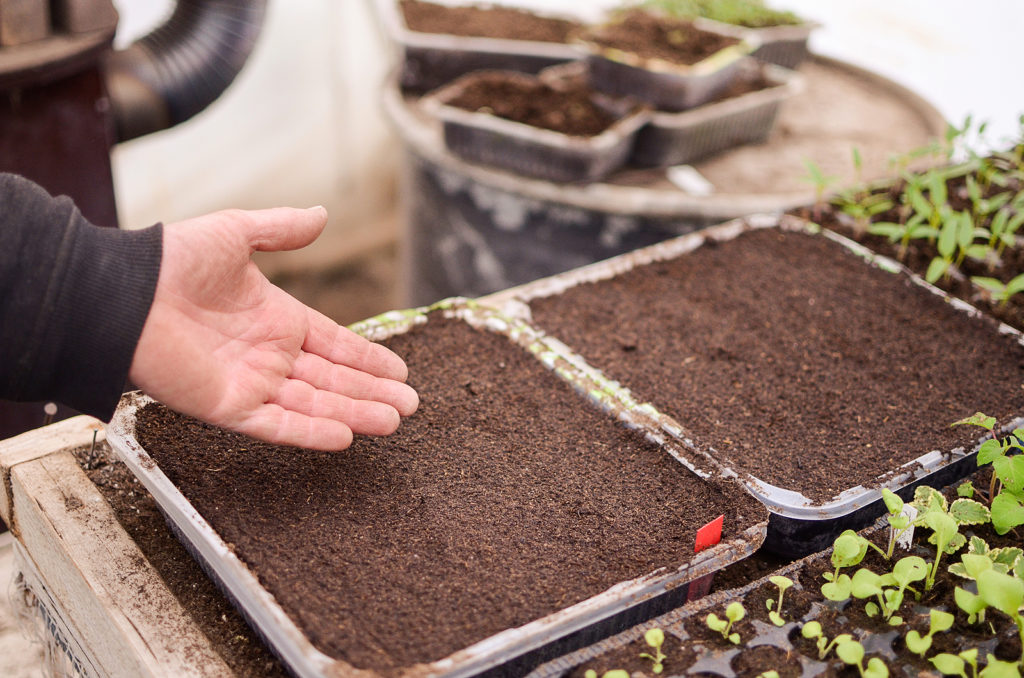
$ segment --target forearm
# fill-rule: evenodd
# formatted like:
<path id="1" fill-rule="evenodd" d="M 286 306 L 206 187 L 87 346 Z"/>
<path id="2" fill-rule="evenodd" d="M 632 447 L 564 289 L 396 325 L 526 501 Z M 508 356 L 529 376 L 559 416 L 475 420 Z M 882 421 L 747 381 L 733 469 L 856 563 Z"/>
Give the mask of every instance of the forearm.
<path id="1" fill-rule="evenodd" d="M 53 198 L 37 185 L 17 177 L 0 173 L 0 398 L 19 400 L 55 400 L 102 419 L 109 419 L 124 387 L 136 345 L 150 307 L 160 267 L 162 230 L 159 225 L 136 232 L 97 227 L 86 221 L 68 198 Z"/>

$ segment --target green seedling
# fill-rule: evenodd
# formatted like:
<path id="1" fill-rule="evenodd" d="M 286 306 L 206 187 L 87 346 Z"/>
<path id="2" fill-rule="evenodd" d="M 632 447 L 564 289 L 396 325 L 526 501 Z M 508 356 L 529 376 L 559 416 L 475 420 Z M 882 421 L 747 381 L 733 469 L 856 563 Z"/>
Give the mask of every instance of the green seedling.
<path id="1" fill-rule="evenodd" d="M 851 579 L 851 594 L 858 599 L 875 597 L 877 601 L 869 601 L 864 609 L 870 618 L 881 615 L 889 624 L 894 626 L 902 624 L 903 618 L 895 614 L 899 610 L 907 590 L 917 594 L 910 584 L 925 578 L 928 570 L 927 563 L 920 556 L 908 556 L 897 561 L 892 571 L 883 575 L 878 575 L 864 567 L 858 570 Z"/>
<path id="2" fill-rule="evenodd" d="M 945 497 L 935 489 L 927 486 L 919 486 L 915 491 L 915 497 L 912 503 L 919 512 L 918 518 L 914 521 L 915 525 L 928 527 L 932 532 L 928 541 L 936 547 L 936 557 L 925 580 L 925 590 L 929 591 L 933 586 L 943 554 L 953 554 L 966 544 L 966 537 L 959 532 L 959 526 L 983 524 L 989 521 L 990 515 L 988 508 L 973 499 L 959 498 L 951 504 L 947 504 Z"/>
<path id="3" fill-rule="evenodd" d="M 824 660 L 832 649 L 839 643 L 852 639 L 851 634 L 841 634 L 837 636 L 830 641 L 823 633 L 820 623 L 816 621 L 809 621 L 802 626 L 801 631 L 801 635 L 806 639 L 815 641 L 818 652 L 819 660 Z"/>
<path id="4" fill-rule="evenodd" d="M 1011 575 L 998 572 L 994 569 L 979 572 L 976 580 L 979 596 L 988 607 L 996 609 L 1010 617 L 1017 627 L 1022 647 L 1022 654 L 1017 663 L 1024 662 L 1024 616 L 1021 611 L 1024 606 L 1024 580 Z"/>
<path id="5" fill-rule="evenodd" d="M 961 678 L 978 678 L 978 647 L 974 647 L 955 654 L 943 652 L 934 656 L 929 660 L 938 672 L 945 676 L 961 676 Z M 971 675 L 967 673 L 967 667 L 971 667 Z"/>
<path id="6" fill-rule="evenodd" d="M 866 232 L 870 232 L 872 218 L 890 210 L 895 206 L 885 193 L 870 193 L 862 195 L 849 193 L 842 193 L 835 199 L 834 204 L 844 213 L 853 218 L 853 230 L 858 238 Z"/>
<path id="7" fill-rule="evenodd" d="M 961 562 L 950 565 L 949 572 L 956 576 L 975 581 L 979 572 L 989 569 L 994 569 L 999 572 L 1006 573 L 1014 572 L 1017 577 L 1024 573 L 1024 549 L 1017 547 L 1007 547 L 991 549 L 985 541 L 979 537 L 973 535 L 968 542 L 968 549 L 961 557 Z"/>
<path id="8" fill-rule="evenodd" d="M 914 214 L 902 222 L 893 222 L 881 221 L 870 225 L 867 229 L 869 233 L 888 238 L 891 243 L 898 243 L 897 258 L 902 261 L 906 259 L 906 254 L 911 240 L 928 238 L 933 240 L 939 233 L 925 221 L 924 217 L 918 214 Z"/>
<path id="9" fill-rule="evenodd" d="M 904 502 L 897 494 L 886 488 L 882 488 L 881 492 L 884 503 L 887 509 L 887 521 L 889 525 L 889 537 L 885 556 L 886 560 L 891 560 L 898 538 L 913 526 L 911 517 L 904 512 Z"/>
<path id="10" fill-rule="evenodd" d="M 814 204 L 812 212 L 816 221 L 820 220 L 822 212 L 825 206 L 824 197 L 830 186 L 834 184 L 838 177 L 831 175 L 826 175 L 818 165 L 809 159 L 804 159 L 803 163 L 807 173 L 800 180 L 811 183 L 814 188 Z"/>
<path id="11" fill-rule="evenodd" d="M 986 665 L 978 674 L 979 678 L 1021 678 L 1020 668 L 1018 662 L 998 660 L 993 654 L 987 654 Z"/>
<path id="12" fill-rule="evenodd" d="M 994 257 L 993 264 L 1001 259 L 1006 247 L 1014 248 L 1016 244 L 1016 233 L 1024 223 L 1024 209 L 1004 207 L 995 213 L 989 226 L 989 248 L 994 251 Z M 1024 191 L 1017 195 L 1024 196 Z"/>
<path id="13" fill-rule="evenodd" d="M 955 619 L 954 615 L 944 611 L 933 609 L 930 612 L 930 622 L 928 631 L 923 637 L 918 631 L 914 630 L 909 631 L 905 639 L 907 647 L 911 652 L 918 655 L 923 659 L 927 651 L 931 648 L 932 642 L 932 638 L 935 633 L 946 631 L 952 627 Z"/>
<path id="14" fill-rule="evenodd" d="M 978 449 L 977 462 L 979 467 L 991 463 L 993 471 L 989 489 L 990 519 L 997 534 L 1003 535 L 1024 523 L 1024 455 L 1018 454 L 1024 451 L 1024 428 L 1017 428 L 1010 434 L 1001 438 L 995 435 L 996 419 L 979 412 L 972 416 L 954 423 L 953 425 L 974 425 L 984 428 L 994 435 L 983 443 Z"/>
<path id="15" fill-rule="evenodd" d="M 836 644 L 836 654 L 845 664 L 856 667 L 861 678 L 886 678 L 889 674 L 888 668 L 882 660 L 876 657 L 871 657 L 865 667 L 864 661 L 865 651 L 861 643 L 852 638 Z"/>
<path id="16" fill-rule="evenodd" d="M 709 613 L 706 619 L 706 625 L 711 629 L 721 634 L 723 638 L 734 644 L 738 645 L 741 639 L 739 633 L 732 630 L 733 625 L 744 618 L 746 614 L 745 610 L 742 604 L 738 602 L 732 602 L 725 609 L 725 619 L 721 619 L 713 613 Z"/>
<path id="17" fill-rule="evenodd" d="M 942 278 L 949 278 L 953 269 L 959 269 L 963 261 L 967 256 L 984 259 L 987 249 L 984 245 L 975 245 L 976 230 L 971 214 L 966 211 L 953 212 L 944 205 L 945 212 L 942 216 L 942 222 L 936 245 L 939 255 L 931 261 L 925 275 L 927 281 L 933 283 Z"/>
<path id="18" fill-rule="evenodd" d="M 852 530 L 846 530 L 835 539 L 831 556 L 832 565 L 836 568 L 834 572 L 827 572 L 822 575 L 828 582 L 821 587 L 822 595 L 831 601 L 840 601 L 848 599 L 850 595 L 851 578 L 845 574 L 839 574 L 842 568 L 856 566 L 862 561 L 870 545 L 869 541 Z"/>
<path id="19" fill-rule="evenodd" d="M 631 678 L 628 671 L 621 669 L 615 669 L 604 672 L 601 676 L 601 678 Z M 587 669 L 584 674 L 584 678 L 598 678 L 598 675 L 596 671 L 592 669 Z"/>
<path id="20" fill-rule="evenodd" d="M 769 619 L 775 626 L 783 626 L 785 622 L 781 615 L 781 611 L 784 595 L 786 590 L 793 586 L 794 582 L 785 576 L 777 575 L 770 577 L 769 581 L 773 584 L 778 587 L 779 593 L 777 601 L 770 598 L 766 601 L 766 605 L 769 611 Z"/>
<path id="21" fill-rule="evenodd" d="M 665 635 L 661 628 L 653 628 L 648 630 L 644 634 L 644 639 L 647 645 L 653 649 L 654 654 L 643 652 L 638 656 L 652 661 L 652 669 L 653 673 L 658 674 L 662 673 L 664 661 L 667 657 L 662 650 L 665 639 Z"/>
<path id="22" fill-rule="evenodd" d="M 971 281 L 979 287 L 986 291 L 992 301 L 997 303 L 999 308 L 1001 309 L 1006 307 L 1010 299 L 1024 290 L 1024 272 L 1005 283 L 996 278 L 981 276 L 975 276 L 971 277 Z"/>
<path id="23" fill-rule="evenodd" d="M 960 587 L 956 587 L 954 591 L 954 599 L 958 608 L 968 615 L 968 624 L 982 623 L 985 619 L 985 611 L 987 607 L 984 601 L 980 596 Z"/>
<path id="24" fill-rule="evenodd" d="M 978 669 L 977 658 L 978 652 L 977 648 L 971 648 L 955 655 L 948 653 L 943 653 L 936 655 L 929 660 L 941 674 L 945 675 L 958 676 L 962 678 L 978 678 Z M 972 669 L 969 676 L 966 670 L 968 666 Z"/>
<path id="25" fill-rule="evenodd" d="M 755 678 L 780 678 L 780 674 L 775 670 L 771 670 L 760 673 Z"/>

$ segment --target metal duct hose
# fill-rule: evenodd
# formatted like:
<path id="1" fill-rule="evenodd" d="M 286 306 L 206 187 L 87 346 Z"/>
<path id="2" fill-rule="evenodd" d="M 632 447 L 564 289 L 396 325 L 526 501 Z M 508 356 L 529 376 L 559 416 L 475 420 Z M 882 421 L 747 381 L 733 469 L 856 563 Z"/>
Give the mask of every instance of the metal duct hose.
<path id="1" fill-rule="evenodd" d="M 227 88 L 241 69 L 254 46 L 265 15 L 266 0 L 178 0 L 172 14 L 165 23 L 124 50 L 110 52 L 105 61 L 107 86 L 116 123 L 118 141 L 124 141 L 167 128 L 187 120 L 205 108 Z"/>

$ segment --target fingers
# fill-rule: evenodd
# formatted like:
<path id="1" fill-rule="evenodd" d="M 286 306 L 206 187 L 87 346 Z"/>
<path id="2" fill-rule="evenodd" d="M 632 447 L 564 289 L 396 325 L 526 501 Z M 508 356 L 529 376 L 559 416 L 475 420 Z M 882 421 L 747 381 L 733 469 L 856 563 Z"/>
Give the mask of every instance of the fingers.
<path id="1" fill-rule="evenodd" d="M 302 349 L 308 353 L 316 354 L 333 363 L 350 367 L 370 374 L 377 377 L 404 382 L 408 375 L 407 366 L 401 358 L 384 346 L 370 341 L 346 328 L 340 326 L 325 316 L 309 308 L 309 329 Z"/>
<path id="2" fill-rule="evenodd" d="M 282 207 L 259 210 L 239 211 L 236 222 L 244 231 L 251 248 L 257 251 L 276 251 L 300 249 L 313 242 L 321 233 L 327 222 L 327 211 L 321 205 L 307 209 L 301 209 Z"/>
<path id="3" fill-rule="evenodd" d="M 345 449 L 351 445 L 353 438 L 352 430 L 343 422 L 325 418 L 316 418 L 292 411 L 275 404 L 266 404 L 245 421 L 236 427 L 238 431 L 273 444 L 287 445 L 325 451 L 337 451 Z"/>
<path id="4" fill-rule="evenodd" d="M 309 417 L 330 419 L 343 422 L 356 434 L 375 435 L 388 435 L 396 430 L 400 422 L 400 417 L 397 409 L 386 403 L 370 400 L 358 400 L 332 392 L 317 389 L 304 381 L 290 379 L 285 381 L 272 402 L 287 410 L 296 412 Z"/>
<path id="5" fill-rule="evenodd" d="M 375 401 L 390 405 L 402 416 L 409 416 L 415 412 L 419 403 L 418 395 L 409 385 L 396 380 L 376 377 L 371 374 L 343 365 L 337 365 L 315 354 L 302 353 L 293 366 L 291 377 L 308 383 L 317 389 L 337 393 L 356 400 Z"/>

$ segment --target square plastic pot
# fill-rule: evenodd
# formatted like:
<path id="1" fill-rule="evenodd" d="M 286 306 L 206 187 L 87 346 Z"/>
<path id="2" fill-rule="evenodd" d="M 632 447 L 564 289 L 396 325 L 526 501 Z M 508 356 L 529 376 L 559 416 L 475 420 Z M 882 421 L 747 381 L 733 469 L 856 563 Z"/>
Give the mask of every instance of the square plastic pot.
<path id="1" fill-rule="evenodd" d="M 546 83 L 542 77 L 509 71 L 478 71 L 464 76 L 419 100 L 423 110 L 441 121 L 445 144 L 449 151 L 467 161 L 491 166 L 525 176 L 557 182 L 593 182 L 603 178 L 622 166 L 630 155 L 636 133 L 649 120 L 650 111 L 630 99 L 613 97 L 598 91 L 592 93 L 591 102 L 616 118 L 615 123 L 596 136 L 574 136 L 513 121 L 485 112 L 465 110 L 449 104 L 473 83 L 492 78 L 500 78 L 527 83 Z M 557 89 L 558 83 L 549 83 Z"/>
<path id="2" fill-rule="evenodd" d="M 726 99 L 709 103 L 678 113 L 653 111 L 649 122 L 638 132 L 629 164 L 642 167 L 665 167 L 696 162 L 737 146 L 765 141 L 771 132 L 782 104 L 805 89 L 805 79 L 796 72 L 776 66 L 766 65 L 764 71 L 769 84 L 766 88 Z M 754 62 L 745 62 L 742 71 L 754 71 L 757 67 Z M 740 72 L 739 78 L 747 77 L 747 73 Z"/>
<path id="3" fill-rule="evenodd" d="M 426 33 L 411 30 L 406 24 L 398 0 L 374 0 L 374 8 L 384 32 L 397 48 L 399 61 L 399 84 L 405 90 L 416 93 L 423 93 L 444 85 L 467 73 L 479 70 L 503 69 L 534 73 L 546 67 L 580 58 L 579 48 L 569 44 L 536 41 Z M 550 14 L 538 14 L 559 19 L 574 19 Z"/>
<path id="4" fill-rule="evenodd" d="M 695 19 L 695 24 L 706 30 L 738 39 L 753 38 L 759 45 L 751 55 L 761 61 L 796 70 L 810 55 L 808 44 L 810 34 L 821 25 L 814 22 L 805 22 L 798 24 L 750 28 L 707 19 Z"/>
<path id="5" fill-rule="evenodd" d="M 644 58 L 634 53 L 599 44 L 585 32 L 578 42 L 586 53 L 591 85 L 596 89 L 618 96 L 631 96 L 650 105 L 657 110 L 675 112 L 682 111 L 704 104 L 728 87 L 736 76 L 741 63 L 759 46 L 753 36 L 744 37 L 737 43 L 725 47 L 694 64 L 681 64 L 658 58 Z M 702 30 L 694 24 L 694 30 Z"/>
<path id="6" fill-rule="evenodd" d="M 763 541 L 768 515 L 733 481 L 724 480 L 726 502 L 749 502 L 751 522 L 732 528 L 729 538 L 696 554 L 677 567 L 664 567 L 632 580 L 620 582 L 605 591 L 536 620 L 489 637 L 434 662 L 404 668 L 402 676 L 430 676 L 521 675 L 542 662 L 588 644 L 683 604 L 699 587 L 694 585 L 727 565 L 751 554 Z M 171 482 L 138 441 L 135 430 L 136 413 L 152 401 L 138 393 L 126 395 L 108 429 L 108 441 L 153 496 L 178 536 L 295 676 L 384 676 L 378 671 L 357 669 L 343 660 L 331 658 L 318 650 L 251 570 Z M 580 394 L 595 393 L 594 398 L 607 410 L 623 410 L 623 406 L 586 379 L 586 374 L 560 357 L 528 326 L 460 300 L 448 300 L 433 307 L 392 312 L 354 325 L 353 329 L 377 341 L 429 322 L 433 313 L 458 318 L 483 331 L 507 335 L 514 350 L 527 350 L 562 379 L 569 381 Z M 592 407 L 582 395 L 579 400 L 580 407 Z M 620 420 L 628 421 L 629 413 L 621 413 Z"/>

